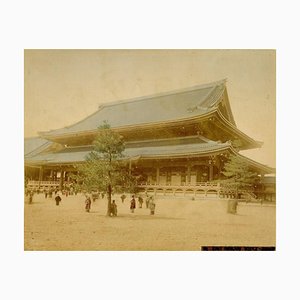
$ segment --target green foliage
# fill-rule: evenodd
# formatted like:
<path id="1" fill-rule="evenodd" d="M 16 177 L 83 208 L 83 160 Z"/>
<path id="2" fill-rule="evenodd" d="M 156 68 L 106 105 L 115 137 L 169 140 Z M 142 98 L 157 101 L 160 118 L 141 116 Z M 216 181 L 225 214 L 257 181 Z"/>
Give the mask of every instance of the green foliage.
<path id="1" fill-rule="evenodd" d="M 110 129 L 110 125 L 105 122 L 104 121 L 104 125 L 98 127 L 99 132 L 94 142 L 94 151 L 89 155 L 88 159 L 94 160 L 95 159 L 102 159 L 110 162 L 119 159 L 123 157 L 122 153 L 125 149 L 124 141 L 122 136 Z"/>
<path id="2" fill-rule="evenodd" d="M 127 190 L 130 191 L 135 187 L 135 179 L 129 174 L 129 170 L 124 157 L 123 152 L 125 149 L 124 141 L 122 136 L 112 130 L 107 122 L 104 122 L 104 124 L 98 127 L 98 134 L 93 144 L 94 148 L 92 152 L 87 155 L 85 163 L 76 166 L 79 174 L 77 176 L 76 181 L 82 185 L 82 188 L 88 191 L 97 190 L 106 192 L 108 197 L 108 215 L 109 213 L 111 198 L 111 194 L 115 192 L 123 192 Z"/>
<path id="3" fill-rule="evenodd" d="M 227 179 L 223 181 L 223 184 L 229 188 L 236 190 L 237 193 L 239 191 L 238 190 L 251 188 L 257 179 L 258 174 L 254 172 L 250 169 L 248 164 L 240 158 L 239 157 L 234 155 L 230 155 L 228 160 L 224 165 L 224 169 L 221 173 L 227 177 Z"/>

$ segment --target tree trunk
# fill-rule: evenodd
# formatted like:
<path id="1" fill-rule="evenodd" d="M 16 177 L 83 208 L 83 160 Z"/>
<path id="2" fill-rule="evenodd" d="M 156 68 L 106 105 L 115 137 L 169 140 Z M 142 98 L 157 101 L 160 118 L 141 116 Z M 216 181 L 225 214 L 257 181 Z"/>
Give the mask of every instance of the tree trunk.
<path id="1" fill-rule="evenodd" d="M 107 199 L 108 197 L 107 210 L 107 216 L 110 216 L 111 214 L 111 200 L 112 188 L 110 183 L 108 186 L 108 195 Z"/>
<path id="2" fill-rule="evenodd" d="M 109 181 L 108 190 L 108 201 L 107 212 L 107 216 L 111 216 L 111 196 L 112 192 L 111 179 L 111 174 L 109 169 L 108 174 Z M 111 167 L 112 160 L 111 153 L 109 153 L 109 164 Z"/>

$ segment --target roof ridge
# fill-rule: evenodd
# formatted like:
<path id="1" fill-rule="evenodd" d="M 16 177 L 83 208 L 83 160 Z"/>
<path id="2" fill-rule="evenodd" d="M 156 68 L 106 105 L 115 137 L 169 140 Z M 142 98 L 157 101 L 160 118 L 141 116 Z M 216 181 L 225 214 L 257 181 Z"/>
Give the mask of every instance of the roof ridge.
<path id="1" fill-rule="evenodd" d="M 191 87 L 165 92 L 149 95 L 133 98 L 121 100 L 114 101 L 100 104 L 95 112 L 87 116 L 79 121 L 64 127 L 62 127 L 68 129 L 74 126 L 83 122 L 89 118 L 95 115 L 104 108 L 113 106 L 126 103 L 130 103 L 140 101 L 144 101 L 153 98 L 157 97 L 161 97 L 170 95 L 174 95 L 182 93 L 185 93 L 193 91 L 210 87 L 215 87 L 224 84 L 227 80 L 226 78 L 221 80 L 199 85 L 196 85 Z M 39 136 L 43 138 L 47 139 L 47 135 L 60 129 L 62 128 L 57 128 L 59 129 L 55 129 L 47 131 L 39 132 Z M 211 93 L 209 93 L 204 97 L 206 97 Z"/>
<path id="2" fill-rule="evenodd" d="M 125 99 L 122 100 L 118 100 L 106 103 L 101 103 L 99 107 L 98 111 L 102 109 L 104 107 L 112 106 L 125 103 L 128 103 L 150 99 L 156 97 L 161 97 L 165 96 L 172 95 L 189 92 L 210 87 L 215 87 L 222 84 L 226 83 L 227 79 L 225 79 L 227 78 L 220 80 L 209 83 L 183 88 L 170 91 L 161 92 L 138 97 Z"/>
<path id="3" fill-rule="evenodd" d="M 36 138 L 41 139 L 41 137 L 37 135 L 37 136 L 24 137 L 24 140 L 29 140 L 32 139 L 30 140 L 34 139 L 38 139 Z"/>

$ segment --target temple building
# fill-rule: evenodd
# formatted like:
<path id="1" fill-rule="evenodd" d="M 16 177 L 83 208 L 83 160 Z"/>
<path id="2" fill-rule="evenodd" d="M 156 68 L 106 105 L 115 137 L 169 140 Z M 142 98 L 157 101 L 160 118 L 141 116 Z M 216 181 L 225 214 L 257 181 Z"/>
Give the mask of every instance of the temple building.
<path id="1" fill-rule="evenodd" d="M 219 194 L 220 188 L 219 180 L 223 179 L 221 171 L 229 154 L 233 154 L 243 159 L 253 171 L 257 172 L 263 178 L 265 174 L 275 173 L 274 169 L 243 156 L 239 152 L 244 150 L 261 147 L 262 143 L 251 138 L 237 128 L 230 106 L 226 86 L 226 80 L 180 90 L 105 104 L 101 105 L 96 112 L 84 119 L 70 126 L 55 130 L 38 133 L 40 137 L 25 139 L 25 173 L 29 186 L 36 187 L 62 186 L 70 182 L 70 173 L 76 172 L 75 165 L 79 163 L 84 163 L 86 155 L 92 150 L 92 143 L 97 133 L 98 126 L 107 121 L 113 129 L 124 137 L 126 147 L 124 154 L 128 162 L 128 167 L 133 175 L 142 175 L 144 180 L 139 189 L 143 191 L 165 194 L 171 193 L 175 195 L 180 194 L 200 195 Z"/>

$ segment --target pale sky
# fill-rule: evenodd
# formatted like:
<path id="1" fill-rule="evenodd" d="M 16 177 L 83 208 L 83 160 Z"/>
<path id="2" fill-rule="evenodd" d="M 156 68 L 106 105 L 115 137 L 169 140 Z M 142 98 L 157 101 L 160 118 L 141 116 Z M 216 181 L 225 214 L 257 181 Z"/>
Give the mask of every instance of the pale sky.
<path id="1" fill-rule="evenodd" d="M 276 158 L 275 153 L 276 99 L 276 55 L 274 50 L 25 50 L 25 106 L 25 118 L 24 131 L 25 137 L 37 136 L 39 131 L 46 131 L 67 126 L 77 122 L 96 111 L 101 103 L 127 99 L 199 85 L 227 78 L 227 90 L 232 111 L 238 128 L 251 137 L 264 143 L 261 149 L 248 150 L 241 153 L 261 163 L 274 167 Z"/>

